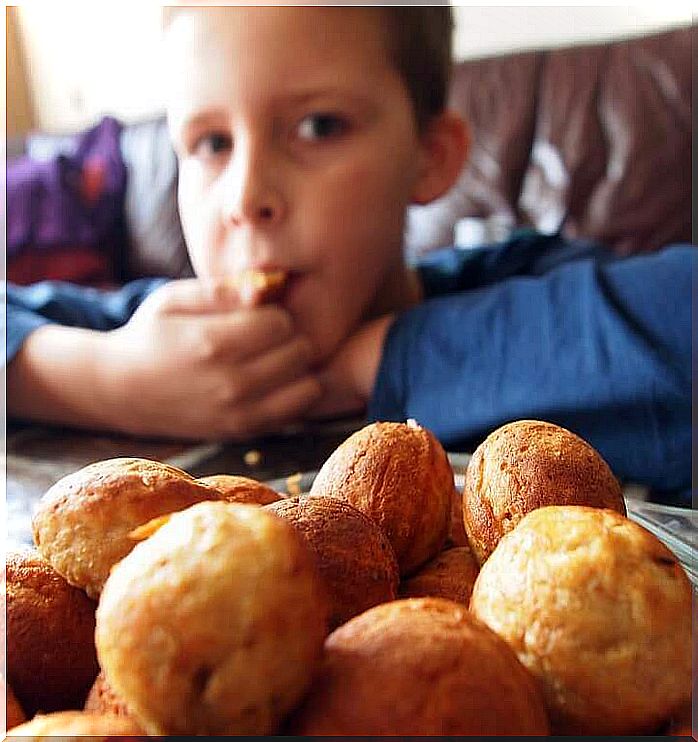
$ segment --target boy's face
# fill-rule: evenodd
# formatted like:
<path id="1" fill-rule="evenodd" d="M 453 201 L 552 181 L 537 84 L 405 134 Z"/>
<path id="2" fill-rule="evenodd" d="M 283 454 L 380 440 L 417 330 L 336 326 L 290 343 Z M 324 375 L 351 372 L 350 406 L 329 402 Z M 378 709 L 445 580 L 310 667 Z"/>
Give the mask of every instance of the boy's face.
<path id="1" fill-rule="evenodd" d="M 374 299 L 402 273 L 402 240 L 404 215 L 418 177 L 421 147 L 406 86 L 390 61 L 379 9 L 296 7 L 239 7 L 186 10 L 174 18 L 167 34 L 169 92 L 168 114 L 174 143 L 180 159 L 179 196 L 181 215 L 192 263 L 199 276 L 231 276 L 246 268 L 289 271 L 290 280 L 281 300 L 296 322 L 297 328 L 313 341 L 320 359 L 326 359 L 361 319 Z"/>

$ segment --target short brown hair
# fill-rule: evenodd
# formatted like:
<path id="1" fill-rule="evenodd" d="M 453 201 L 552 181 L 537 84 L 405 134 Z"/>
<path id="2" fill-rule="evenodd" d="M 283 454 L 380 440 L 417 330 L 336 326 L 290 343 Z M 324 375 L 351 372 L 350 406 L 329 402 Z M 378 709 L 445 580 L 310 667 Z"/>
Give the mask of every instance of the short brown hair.
<path id="1" fill-rule="evenodd" d="M 388 20 L 389 48 L 395 65 L 405 82 L 411 98 L 418 127 L 421 131 L 429 120 L 443 111 L 446 107 L 452 65 L 451 42 L 453 27 L 452 8 L 448 5 L 441 6 L 391 7 L 380 8 Z"/>

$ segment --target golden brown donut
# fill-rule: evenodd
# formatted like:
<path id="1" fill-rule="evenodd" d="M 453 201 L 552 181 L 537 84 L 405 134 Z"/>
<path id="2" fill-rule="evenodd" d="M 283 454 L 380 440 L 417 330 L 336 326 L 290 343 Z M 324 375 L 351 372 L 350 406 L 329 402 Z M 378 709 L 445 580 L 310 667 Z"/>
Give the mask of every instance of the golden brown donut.
<path id="1" fill-rule="evenodd" d="M 5 691 L 6 709 L 6 728 L 10 729 L 21 724 L 26 721 L 26 716 L 11 687 L 0 677 L 1 684 Z"/>
<path id="2" fill-rule="evenodd" d="M 275 490 L 268 486 L 251 478 L 235 475 L 219 474 L 200 478 L 196 480 L 215 489 L 220 493 L 221 497 L 227 501 L 250 504 L 267 505 L 283 499 Z"/>
<path id="3" fill-rule="evenodd" d="M 90 713 L 116 715 L 130 718 L 138 727 L 138 722 L 129 710 L 125 702 L 116 694 L 101 670 L 88 694 L 83 711 Z"/>
<path id="4" fill-rule="evenodd" d="M 303 536 L 315 556 L 329 596 L 330 608 L 329 626 L 333 629 L 372 606 L 395 599 L 399 578 L 398 565 L 391 546 L 382 530 L 369 518 L 345 501 L 325 496 L 308 495 L 280 501 L 267 507 L 269 511 L 291 522 Z"/>
<path id="5" fill-rule="evenodd" d="M 8 737 L 37 741 L 57 737 L 66 742 L 83 742 L 86 738 L 98 742 L 115 741 L 121 739 L 132 740 L 139 739 L 138 735 L 142 734 L 130 719 L 109 715 L 102 715 L 87 713 L 80 711 L 64 711 L 41 715 L 37 715 L 31 720 L 12 729 L 8 733 Z"/>
<path id="6" fill-rule="evenodd" d="M 468 606 L 473 586 L 479 570 L 479 566 L 468 546 L 447 549 L 430 562 L 425 565 L 415 574 L 401 583 L 399 589 L 399 595 L 404 598 L 415 597 L 437 597 L 451 600 Z"/>
<path id="7" fill-rule="evenodd" d="M 333 452 L 321 468 L 311 488 L 311 494 L 331 496 L 345 500 L 374 520 L 386 533 L 397 558 L 401 575 L 409 574 L 440 552 L 448 535 L 454 483 L 452 468 L 439 441 L 427 430 L 411 422 L 407 424 L 397 423 L 373 423 L 354 433 Z"/>
<path id="8" fill-rule="evenodd" d="M 149 734 L 190 735 L 274 734 L 281 718 L 302 698 L 320 658 L 327 629 L 326 597 L 312 554 L 291 524 L 260 507 L 219 501 L 201 503 L 179 512 L 115 566 L 103 590 L 97 613 L 96 639 L 100 663 L 111 686 Z"/>
<path id="9" fill-rule="evenodd" d="M 651 533 L 614 511 L 578 506 L 548 506 L 526 514 L 515 530 L 505 536 L 482 568 L 473 589 L 471 611 L 507 641 L 543 688 L 554 734 L 624 735 L 652 733 L 691 694 L 691 589 L 687 576 L 673 554 Z"/>
<path id="10" fill-rule="evenodd" d="M 26 714 L 31 716 L 39 710 L 44 712 L 82 707 L 87 693 L 98 672 L 94 637 L 96 604 L 80 590 L 70 585 L 37 553 L 28 550 L 8 553 L 6 559 L 6 612 L 1 612 L 3 622 L 6 617 L 7 647 L 7 679 Z"/>
<path id="11" fill-rule="evenodd" d="M 112 566 L 132 549 L 135 543 L 128 534 L 138 526 L 160 515 L 184 509 L 197 502 L 218 499 L 220 495 L 217 491 L 196 481 L 184 471 L 168 465 L 150 460 L 133 458 L 117 458 L 94 463 L 60 480 L 48 490 L 41 500 L 33 521 L 34 540 L 43 556 L 72 584 L 82 588 L 93 598 L 97 598 Z"/>
<path id="12" fill-rule="evenodd" d="M 613 509 L 625 516 L 626 511 L 620 485 L 599 453 L 582 439 L 564 428 L 546 422 L 522 420 L 502 426 L 489 435 L 476 449 L 467 470 L 462 504 L 465 528 L 473 552 L 481 564 L 488 558 L 502 536 L 512 530 L 526 513 L 545 505 L 581 505 Z"/>
<path id="13" fill-rule="evenodd" d="M 533 679 L 504 642 L 485 626 L 473 618 L 466 608 L 450 601 L 429 598 L 394 601 L 374 607 L 340 627 L 327 638 L 321 671 L 304 703 L 288 723 L 288 733 L 298 735 L 502 735 L 506 734 L 529 735 L 548 734 L 548 726 L 542 699 Z"/>

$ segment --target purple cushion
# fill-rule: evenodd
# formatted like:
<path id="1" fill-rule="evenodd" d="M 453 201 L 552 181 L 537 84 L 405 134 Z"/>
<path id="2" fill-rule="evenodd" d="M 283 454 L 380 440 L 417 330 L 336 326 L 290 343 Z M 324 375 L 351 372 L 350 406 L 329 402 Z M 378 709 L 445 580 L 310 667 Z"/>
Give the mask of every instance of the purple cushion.
<path id="1" fill-rule="evenodd" d="M 41 260 L 50 260 L 53 252 L 58 253 L 67 249 L 94 252 L 99 256 L 99 263 L 109 267 L 103 280 L 114 280 L 117 276 L 116 249 L 123 237 L 123 207 L 126 182 L 126 168 L 121 155 L 119 144 L 121 125 L 114 118 L 104 118 L 99 124 L 77 136 L 74 154 L 59 154 L 47 161 L 25 156 L 7 163 L 7 245 L 8 277 L 12 280 L 13 261 L 18 260 L 25 266 L 29 257 L 37 272 L 34 280 L 42 280 Z"/>

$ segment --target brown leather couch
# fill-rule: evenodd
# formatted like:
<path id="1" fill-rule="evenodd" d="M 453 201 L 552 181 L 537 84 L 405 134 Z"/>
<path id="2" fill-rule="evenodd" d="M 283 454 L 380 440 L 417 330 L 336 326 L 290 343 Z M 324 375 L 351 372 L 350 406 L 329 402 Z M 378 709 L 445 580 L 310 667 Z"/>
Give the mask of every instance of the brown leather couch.
<path id="1" fill-rule="evenodd" d="M 455 188 L 437 203 L 411 211 L 407 245 L 413 253 L 452 242 L 454 224 L 463 217 L 497 217 L 505 224 L 531 226 L 545 232 L 560 229 L 566 236 L 596 238 L 622 254 L 651 251 L 671 242 L 691 240 L 692 73 L 693 45 L 698 27 L 694 26 L 626 41 L 517 54 L 459 63 L 454 70 L 451 103 L 470 123 L 473 139 L 471 156 Z"/>
<path id="2" fill-rule="evenodd" d="M 622 254 L 649 251 L 669 243 L 692 241 L 691 159 L 692 155 L 692 85 L 693 45 L 698 27 L 693 25 L 654 35 L 608 43 L 512 54 L 458 63 L 454 68 L 451 103 L 471 125 L 472 141 L 471 155 L 454 189 L 432 205 L 410 208 L 406 232 L 406 249 L 412 257 L 433 248 L 454 244 L 456 224 L 465 217 L 510 228 L 523 226 L 600 240 Z M 125 280 L 145 275 L 192 275 L 176 210 L 176 164 L 162 118 L 124 127 L 120 148 L 129 168 L 124 217 L 129 240 L 115 273 Z M 43 154 L 64 144 L 36 134 L 27 140 L 28 151 Z"/>

